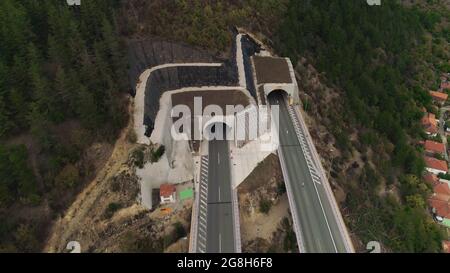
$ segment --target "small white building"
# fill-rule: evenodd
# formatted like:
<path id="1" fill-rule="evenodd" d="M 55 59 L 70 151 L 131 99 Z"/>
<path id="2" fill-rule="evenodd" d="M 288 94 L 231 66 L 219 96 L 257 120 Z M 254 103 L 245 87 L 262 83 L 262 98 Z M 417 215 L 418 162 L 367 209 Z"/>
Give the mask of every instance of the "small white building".
<path id="1" fill-rule="evenodd" d="M 174 185 L 170 184 L 162 184 L 160 187 L 160 196 L 161 204 L 174 203 L 175 203 L 176 199 L 176 188 Z"/>

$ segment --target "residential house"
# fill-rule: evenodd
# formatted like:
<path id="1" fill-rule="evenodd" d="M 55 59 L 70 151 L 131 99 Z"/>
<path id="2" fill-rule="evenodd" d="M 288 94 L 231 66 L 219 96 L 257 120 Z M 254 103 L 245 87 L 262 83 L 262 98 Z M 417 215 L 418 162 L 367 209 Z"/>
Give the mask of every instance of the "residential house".
<path id="1" fill-rule="evenodd" d="M 433 136 L 433 137 L 437 135 L 438 131 L 438 122 L 436 119 L 435 115 L 431 113 L 426 113 L 424 117 L 422 119 L 422 125 L 427 135 Z"/>
<path id="2" fill-rule="evenodd" d="M 443 143 L 435 142 L 437 141 L 426 140 L 424 144 L 425 153 L 430 156 L 441 155 L 439 156 L 444 156 L 445 154 L 445 146 Z"/>
<path id="3" fill-rule="evenodd" d="M 441 160 L 434 158 L 426 156 L 424 158 L 426 169 L 427 171 L 436 175 L 440 174 L 440 173 L 444 174 L 448 172 L 448 166 L 446 161 Z"/>
<path id="4" fill-rule="evenodd" d="M 160 194 L 161 204 L 174 203 L 176 200 L 176 189 L 175 185 L 169 184 L 162 184 L 160 187 Z"/>
<path id="5" fill-rule="evenodd" d="M 432 173 L 428 173 L 428 171 L 423 177 L 425 181 L 426 182 L 432 186 L 433 186 L 433 187 L 439 183 L 439 178 L 437 177 L 438 176 Z"/>
<path id="6" fill-rule="evenodd" d="M 429 199 L 429 203 L 432 209 L 435 218 L 441 222 L 448 222 L 450 219 L 450 188 L 448 184 L 443 182 L 436 184 L 433 188 L 434 193 Z"/>
<path id="7" fill-rule="evenodd" d="M 429 199 L 430 208 L 431 206 L 433 214 L 433 215 L 435 219 L 439 221 L 441 223 L 448 223 L 450 220 L 450 205 L 448 199 L 447 201 L 439 199 L 439 197 L 434 197 L 434 196 Z"/>
<path id="8" fill-rule="evenodd" d="M 450 188 L 450 180 L 445 179 L 441 178 L 439 178 L 439 182 L 446 183 L 448 185 L 449 185 Z"/>
<path id="9" fill-rule="evenodd" d="M 448 184 L 446 183 L 440 182 L 433 187 L 434 193 L 434 194 L 444 196 L 446 197 L 442 200 L 445 200 L 450 201 L 450 188 Z"/>
<path id="10" fill-rule="evenodd" d="M 446 90 L 450 90 L 450 81 L 443 81 L 444 82 L 441 82 L 440 88 L 444 93 Z"/>
<path id="11" fill-rule="evenodd" d="M 443 241 L 442 244 L 442 248 L 444 253 L 450 253 L 450 241 Z"/>
<path id="12" fill-rule="evenodd" d="M 446 102 L 448 98 L 448 94 L 441 92 L 433 91 L 429 91 L 430 94 L 434 102 L 439 104 L 442 105 Z"/>

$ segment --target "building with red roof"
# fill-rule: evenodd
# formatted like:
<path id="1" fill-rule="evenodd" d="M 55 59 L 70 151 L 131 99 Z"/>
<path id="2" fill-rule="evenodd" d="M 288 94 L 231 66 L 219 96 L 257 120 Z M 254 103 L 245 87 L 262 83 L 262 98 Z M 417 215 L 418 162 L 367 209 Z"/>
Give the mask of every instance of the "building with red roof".
<path id="1" fill-rule="evenodd" d="M 172 203 L 174 203 L 176 200 L 176 189 L 175 185 L 169 184 L 162 184 L 160 187 L 160 194 L 161 204 Z"/>
<path id="2" fill-rule="evenodd" d="M 433 187 L 435 195 L 436 194 L 446 195 L 448 196 L 447 200 L 450 200 L 450 188 L 448 184 L 446 183 L 440 182 Z"/>
<path id="3" fill-rule="evenodd" d="M 426 169 L 427 171 L 436 175 L 440 174 L 440 173 L 444 174 L 448 172 L 448 166 L 446 161 L 441 160 L 434 158 L 426 156 L 424 158 Z"/>
<path id="4" fill-rule="evenodd" d="M 437 197 L 436 199 L 434 195 L 433 197 L 429 199 L 430 207 L 431 205 L 434 214 L 444 219 L 450 219 L 450 205 L 448 201 L 439 200 Z"/>
<path id="5" fill-rule="evenodd" d="M 427 135 L 436 136 L 438 131 L 438 123 L 436 119 L 434 114 L 430 113 L 426 113 L 424 117 L 422 118 L 421 122 L 424 129 Z"/>
<path id="6" fill-rule="evenodd" d="M 439 182 L 438 184 L 434 185 L 433 189 L 434 193 L 432 195 L 429 199 L 429 204 L 432 209 L 435 219 L 441 222 L 445 223 L 449 221 L 450 217 L 450 188 L 447 183 Z"/>
<path id="7" fill-rule="evenodd" d="M 450 253 L 450 241 L 443 241 L 442 244 L 442 248 L 444 253 Z"/>
<path id="8" fill-rule="evenodd" d="M 425 181 L 426 182 L 432 186 L 434 186 L 441 182 L 439 182 L 439 178 L 437 177 L 438 176 L 432 173 L 428 173 L 428 171 L 423 177 Z"/>
<path id="9" fill-rule="evenodd" d="M 449 90 L 450 90 L 450 81 L 444 81 L 446 82 L 442 82 L 440 86 L 440 88 L 442 91 Z"/>
<path id="10" fill-rule="evenodd" d="M 443 156 L 445 153 L 445 146 L 443 143 L 435 142 L 437 141 L 426 140 L 424 144 L 424 148 L 426 153 L 431 156 L 438 154 Z"/>
<path id="11" fill-rule="evenodd" d="M 442 92 L 434 91 L 429 91 L 430 94 L 434 102 L 435 102 L 442 105 L 443 104 L 447 101 L 448 97 L 448 94 Z"/>

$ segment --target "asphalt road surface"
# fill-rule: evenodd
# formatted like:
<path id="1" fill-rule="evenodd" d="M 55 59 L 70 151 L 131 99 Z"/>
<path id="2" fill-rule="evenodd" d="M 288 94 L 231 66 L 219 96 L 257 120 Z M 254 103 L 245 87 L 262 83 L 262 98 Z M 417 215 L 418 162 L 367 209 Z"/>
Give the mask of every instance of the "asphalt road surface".
<path id="1" fill-rule="evenodd" d="M 208 185 L 207 218 L 207 253 L 230 253 L 235 252 L 233 216 L 231 197 L 230 163 L 229 158 L 228 141 L 224 140 L 210 140 L 209 145 Z"/>
<path id="2" fill-rule="evenodd" d="M 271 105 L 279 104 L 280 112 L 279 118 L 280 126 L 279 135 L 280 145 L 286 166 L 289 181 L 293 194 L 294 203 L 298 216 L 300 232 L 301 232 L 305 251 L 309 253 L 327 253 L 346 252 L 343 236 L 340 233 L 335 216 L 332 211 L 331 204 L 327 197 L 324 186 L 317 179 L 313 179 L 308 167 L 307 162 L 297 136 L 285 102 L 281 93 L 272 93 L 269 97 L 269 101 Z"/>

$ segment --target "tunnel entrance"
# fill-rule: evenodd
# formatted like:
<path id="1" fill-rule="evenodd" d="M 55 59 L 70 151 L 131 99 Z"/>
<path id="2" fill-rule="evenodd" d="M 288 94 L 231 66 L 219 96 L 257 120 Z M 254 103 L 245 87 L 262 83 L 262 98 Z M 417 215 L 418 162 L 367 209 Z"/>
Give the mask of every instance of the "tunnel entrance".
<path id="1" fill-rule="evenodd" d="M 284 90 L 280 89 L 275 89 L 268 94 L 267 99 L 267 100 L 270 105 L 281 105 L 285 99 L 289 98 L 289 94 Z"/>
<path id="2" fill-rule="evenodd" d="M 233 132 L 231 126 L 230 126 L 224 122 L 213 122 L 209 124 L 204 128 L 204 138 L 209 141 L 212 140 L 229 140 L 233 139 Z"/>
<path id="3" fill-rule="evenodd" d="M 270 92 L 267 96 L 269 102 L 275 100 L 283 99 L 289 97 L 289 95 L 287 91 L 280 89 L 276 89 L 271 91 Z"/>

